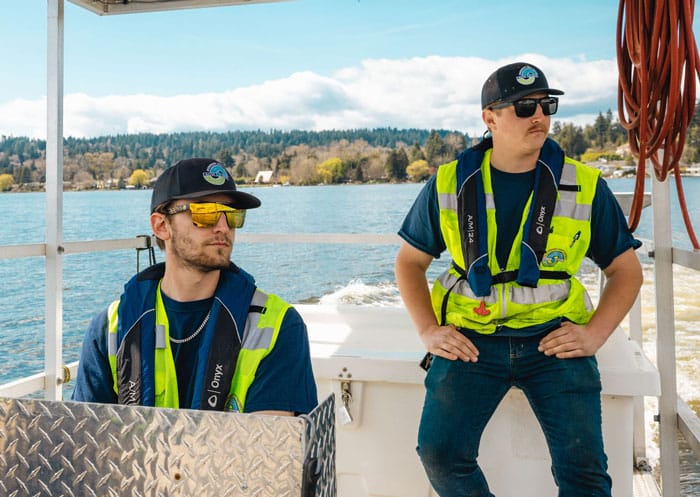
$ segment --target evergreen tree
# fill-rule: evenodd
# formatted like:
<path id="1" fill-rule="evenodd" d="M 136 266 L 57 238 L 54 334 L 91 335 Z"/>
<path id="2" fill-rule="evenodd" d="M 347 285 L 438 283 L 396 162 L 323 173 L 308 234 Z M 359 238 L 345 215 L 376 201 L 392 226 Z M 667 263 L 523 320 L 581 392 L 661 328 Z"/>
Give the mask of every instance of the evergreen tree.
<path id="1" fill-rule="evenodd" d="M 243 178 L 247 177 L 248 173 L 244 163 L 241 161 L 236 165 L 234 175 L 237 178 Z"/>
<path id="2" fill-rule="evenodd" d="M 562 124 L 558 121 L 555 121 L 552 125 L 550 130 L 550 134 L 556 137 L 560 134 L 562 128 Z"/>
<path id="3" fill-rule="evenodd" d="M 387 159 L 385 165 L 385 171 L 389 179 L 394 180 L 403 180 L 406 176 L 406 168 L 409 164 L 407 155 L 404 149 L 402 147 L 399 151 L 392 150 Z"/>
<path id="4" fill-rule="evenodd" d="M 601 113 L 599 113 L 591 129 L 591 134 L 590 139 L 593 145 L 599 149 L 603 149 L 609 141 L 609 137 L 610 121 Z"/>
<path id="5" fill-rule="evenodd" d="M 353 180 L 357 182 L 364 182 L 364 175 L 362 166 L 364 162 L 360 161 L 354 169 L 353 176 Z"/>
<path id="6" fill-rule="evenodd" d="M 230 169 L 236 164 L 229 149 L 223 147 L 215 157 L 225 168 Z"/>
<path id="7" fill-rule="evenodd" d="M 445 143 L 436 130 L 432 130 L 425 144 L 425 156 L 430 166 L 436 167 L 440 165 L 445 154 Z"/>
<path id="8" fill-rule="evenodd" d="M 11 173 L 11 164 L 8 156 L 6 155 L 0 154 L 0 173 Z"/>
<path id="9" fill-rule="evenodd" d="M 557 127 L 557 132 L 553 134 L 554 138 L 565 152 L 569 156 L 576 159 L 580 158 L 581 154 L 585 152 L 588 146 L 584 136 L 583 130 L 579 127 L 571 123 L 566 123 L 565 125 Z"/>
<path id="10" fill-rule="evenodd" d="M 420 146 L 416 141 L 413 146 L 409 155 L 410 161 L 413 162 L 420 160 L 425 160 L 426 158 Z"/>

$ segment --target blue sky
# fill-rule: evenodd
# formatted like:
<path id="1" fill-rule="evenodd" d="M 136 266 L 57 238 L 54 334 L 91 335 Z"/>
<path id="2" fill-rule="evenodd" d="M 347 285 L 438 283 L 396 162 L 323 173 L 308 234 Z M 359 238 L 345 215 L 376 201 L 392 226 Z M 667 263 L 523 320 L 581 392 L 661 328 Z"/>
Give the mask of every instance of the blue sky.
<path id="1" fill-rule="evenodd" d="M 484 78 L 500 65 L 517 60 L 529 60 L 544 70 L 551 85 L 565 90 L 557 119 L 584 124 L 592 121 L 599 112 L 617 108 L 615 36 L 618 4 L 609 0 L 552 1 L 398 0 L 293 0 L 288 2 L 101 17 L 65 1 L 65 135 L 88 136 L 119 133 L 241 129 L 330 129 L 384 126 L 457 129 L 472 134 L 481 134 L 479 95 Z M 46 53 L 46 0 L 1 0 L 0 5 L 0 58 L 3 68 L 0 83 L 0 134 L 45 137 Z"/>

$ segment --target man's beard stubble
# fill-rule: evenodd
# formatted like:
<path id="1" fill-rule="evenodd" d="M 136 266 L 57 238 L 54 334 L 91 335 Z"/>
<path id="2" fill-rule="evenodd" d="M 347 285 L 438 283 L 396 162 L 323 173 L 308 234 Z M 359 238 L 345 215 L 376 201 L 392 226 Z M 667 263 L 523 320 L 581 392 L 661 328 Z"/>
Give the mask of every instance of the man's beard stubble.
<path id="1" fill-rule="evenodd" d="M 216 239 L 201 242 L 201 245 L 197 245 L 193 238 L 173 232 L 170 247 L 173 254 L 180 262 L 183 266 L 188 267 L 203 273 L 229 268 L 232 248 L 232 242 L 228 239 L 218 241 L 225 241 L 226 246 L 220 246 L 212 247 L 209 243 L 217 241 Z M 205 251 L 212 251 L 216 252 L 214 256 L 208 255 Z"/>

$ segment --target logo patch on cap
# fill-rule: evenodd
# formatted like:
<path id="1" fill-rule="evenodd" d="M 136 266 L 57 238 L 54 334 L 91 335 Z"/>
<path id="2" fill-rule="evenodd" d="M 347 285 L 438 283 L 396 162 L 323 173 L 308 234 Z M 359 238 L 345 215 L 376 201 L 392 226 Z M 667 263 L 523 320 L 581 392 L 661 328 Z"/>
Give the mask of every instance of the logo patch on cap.
<path id="1" fill-rule="evenodd" d="M 519 84 L 527 86 L 533 84 L 539 76 L 537 70 L 530 66 L 525 65 L 521 68 L 517 76 L 516 75 L 516 80 Z"/>
<path id="2" fill-rule="evenodd" d="M 220 164 L 215 162 L 208 165 L 206 172 L 205 170 L 202 174 L 204 179 L 209 183 L 216 186 L 220 186 L 224 184 L 227 180 L 229 178 L 226 169 Z"/>

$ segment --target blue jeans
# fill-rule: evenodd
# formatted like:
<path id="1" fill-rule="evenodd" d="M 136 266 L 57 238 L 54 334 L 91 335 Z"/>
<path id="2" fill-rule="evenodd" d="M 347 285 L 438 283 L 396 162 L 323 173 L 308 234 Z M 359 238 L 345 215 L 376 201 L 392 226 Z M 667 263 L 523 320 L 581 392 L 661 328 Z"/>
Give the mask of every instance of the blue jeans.
<path id="1" fill-rule="evenodd" d="M 480 351 L 478 363 L 469 363 L 434 357 L 425 381 L 426 395 L 419 430 L 417 451 L 431 483 L 440 497 L 494 497 L 477 462 L 481 436 L 494 411 L 511 386 L 516 386 L 524 392 L 545 435 L 552 461 L 552 472 L 561 497 L 610 497 L 612 483 L 607 471 L 607 459 L 603 447 L 600 390 L 600 377 L 595 358 L 560 359 L 546 356 L 536 349 L 542 336 L 518 337 L 483 336 L 472 332 L 464 332 Z"/>

